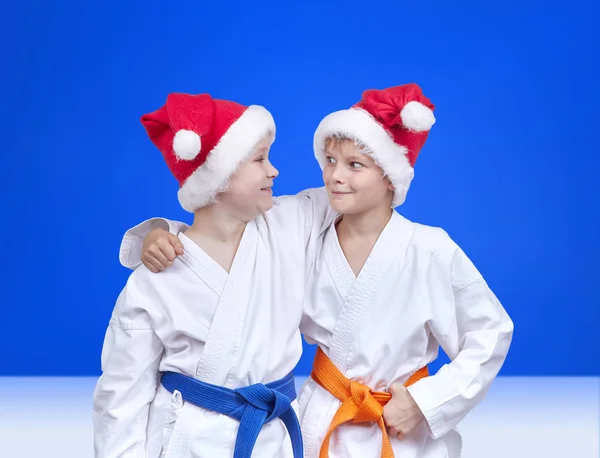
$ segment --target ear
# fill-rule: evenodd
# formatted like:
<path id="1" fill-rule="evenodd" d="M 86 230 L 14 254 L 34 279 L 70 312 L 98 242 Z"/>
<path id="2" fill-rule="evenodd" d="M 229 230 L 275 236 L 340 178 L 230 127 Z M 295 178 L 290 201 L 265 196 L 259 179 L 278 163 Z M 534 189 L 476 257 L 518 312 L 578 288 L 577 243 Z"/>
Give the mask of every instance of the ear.
<path id="1" fill-rule="evenodd" d="M 392 191 L 393 192 L 395 191 L 395 187 L 394 186 L 388 178 L 388 190 Z"/>

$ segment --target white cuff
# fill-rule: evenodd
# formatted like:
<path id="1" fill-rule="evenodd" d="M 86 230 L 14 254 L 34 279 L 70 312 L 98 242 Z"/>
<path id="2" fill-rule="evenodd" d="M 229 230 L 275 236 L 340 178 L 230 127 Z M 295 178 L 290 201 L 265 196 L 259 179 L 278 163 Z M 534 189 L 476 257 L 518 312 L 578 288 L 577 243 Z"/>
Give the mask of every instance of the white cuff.
<path id="1" fill-rule="evenodd" d="M 420 380 L 406 388 L 424 415 L 430 434 L 433 439 L 438 439 L 447 433 L 450 429 L 444 420 L 441 411 L 444 405 L 456 395 L 449 389 L 444 393 L 439 393 L 436 384 L 435 376 L 431 376 Z"/>
<path id="2" fill-rule="evenodd" d="M 184 223 L 173 221 L 163 218 L 156 217 L 148 219 L 128 230 L 123 237 L 120 248 L 119 257 L 119 262 L 125 267 L 134 270 L 141 265 L 141 258 L 143 243 L 146 236 L 153 230 L 157 228 L 161 228 L 175 235 L 189 226 Z"/>

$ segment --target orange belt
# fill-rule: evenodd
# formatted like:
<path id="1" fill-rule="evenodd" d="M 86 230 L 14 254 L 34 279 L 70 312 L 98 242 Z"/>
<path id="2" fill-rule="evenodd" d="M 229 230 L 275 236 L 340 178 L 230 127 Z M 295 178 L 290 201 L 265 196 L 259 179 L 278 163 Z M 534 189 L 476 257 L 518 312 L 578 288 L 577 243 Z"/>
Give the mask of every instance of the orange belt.
<path id="1" fill-rule="evenodd" d="M 381 458 L 393 458 L 394 455 L 383 418 L 383 408 L 391 398 L 391 394 L 384 392 L 374 392 L 368 387 L 360 383 L 347 379 L 318 347 L 311 375 L 313 380 L 342 402 L 333 418 L 321 448 L 319 458 L 328 458 L 329 444 L 332 432 L 342 424 L 350 421 L 354 423 L 377 422 L 382 432 L 382 443 Z M 426 365 L 411 376 L 404 386 L 408 386 L 423 378 L 428 376 L 428 369 Z"/>

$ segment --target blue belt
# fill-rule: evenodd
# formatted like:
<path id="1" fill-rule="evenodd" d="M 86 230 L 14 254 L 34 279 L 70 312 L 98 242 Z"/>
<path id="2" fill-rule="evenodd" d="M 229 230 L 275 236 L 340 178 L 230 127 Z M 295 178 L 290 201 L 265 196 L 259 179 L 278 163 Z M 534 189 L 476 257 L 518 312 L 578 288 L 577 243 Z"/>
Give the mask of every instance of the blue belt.
<path id="1" fill-rule="evenodd" d="M 165 389 L 173 393 L 176 390 L 180 392 L 183 400 L 202 408 L 226 415 L 240 421 L 233 458 L 250 458 L 257 438 L 263 425 L 276 418 L 280 418 L 289 432 L 292 445 L 294 458 L 303 458 L 303 448 L 300 424 L 291 403 L 296 397 L 293 373 L 277 381 L 267 384 L 256 384 L 235 390 L 206 383 L 183 374 L 172 372 L 163 372 L 161 382 Z"/>

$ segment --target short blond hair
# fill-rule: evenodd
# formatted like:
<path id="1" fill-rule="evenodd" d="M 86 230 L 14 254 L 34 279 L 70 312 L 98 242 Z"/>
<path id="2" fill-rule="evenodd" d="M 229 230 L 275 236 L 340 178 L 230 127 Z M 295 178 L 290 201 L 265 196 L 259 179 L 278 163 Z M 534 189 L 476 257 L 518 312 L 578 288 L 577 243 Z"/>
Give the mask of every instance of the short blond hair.
<path id="1" fill-rule="evenodd" d="M 339 133 L 335 133 L 325 138 L 325 150 L 336 145 L 350 142 L 356 146 L 360 153 L 364 154 L 369 156 L 373 161 L 381 170 L 382 174 L 382 178 L 388 178 L 382 166 L 378 162 L 373 154 L 371 149 L 366 145 L 362 142 L 356 138 L 348 135 Z"/>
<path id="2" fill-rule="evenodd" d="M 372 157 L 372 151 L 364 143 L 357 139 L 345 134 L 337 133 L 329 136 L 325 138 L 325 150 L 336 145 L 345 143 L 350 142 L 354 144 L 361 153 L 366 154 Z"/>

